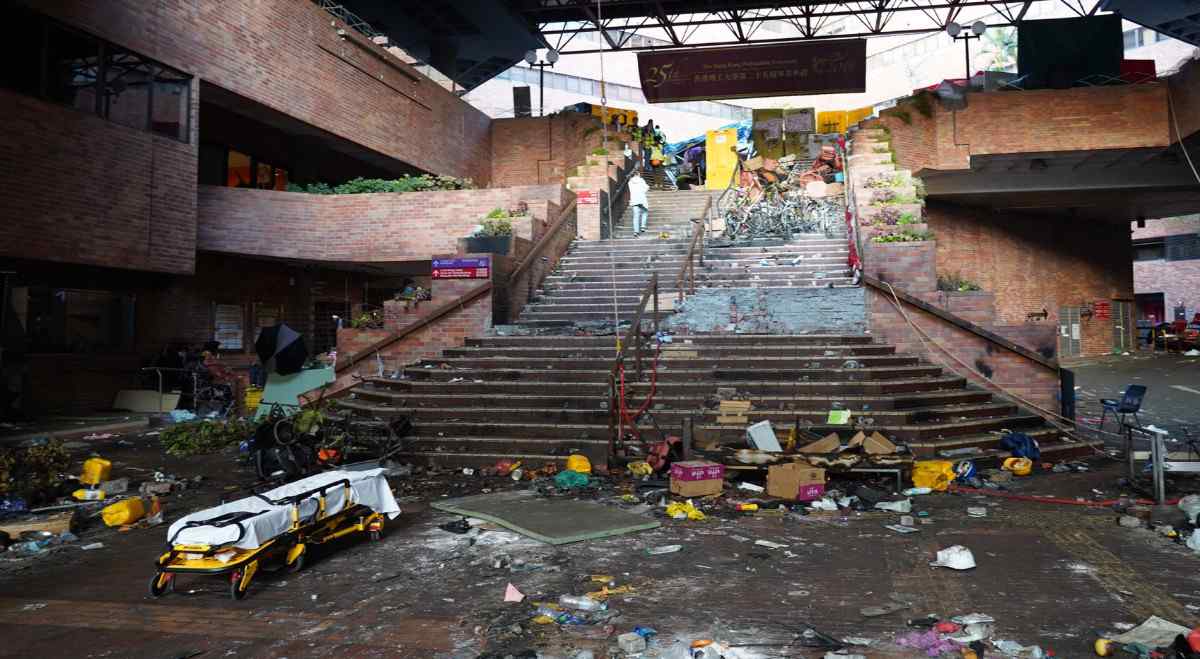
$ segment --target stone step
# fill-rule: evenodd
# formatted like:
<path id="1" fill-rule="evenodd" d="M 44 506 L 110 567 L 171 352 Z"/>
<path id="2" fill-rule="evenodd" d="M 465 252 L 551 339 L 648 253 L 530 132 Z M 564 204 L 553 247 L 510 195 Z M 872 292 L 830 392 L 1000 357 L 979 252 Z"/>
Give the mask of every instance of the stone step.
<path id="1" fill-rule="evenodd" d="M 776 276 L 770 274 L 755 276 L 737 274 L 721 277 L 704 277 L 697 275 L 697 288 L 754 288 L 759 289 L 833 286 L 838 287 L 851 286 L 854 282 L 846 269 L 835 271 L 827 271 L 824 277 L 818 278 L 784 274 Z M 581 280 L 576 282 L 550 283 L 542 294 L 548 296 L 564 291 L 581 292 L 587 291 L 611 297 L 614 287 L 612 281 L 595 281 Z M 648 281 L 617 281 L 615 289 L 619 296 L 640 297 Z M 674 277 L 659 280 L 659 294 L 675 292 Z M 606 296 L 605 302 L 611 305 L 611 298 Z M 841 276 L 835 276 L 835 272 L 841 272 Z"/>
<path id="2" fill-rule="evenodd" d="M 711 281 L 752 279 L 754 274 L 762 277 L 821 278 L 816 273 L 822 272 L 831 276 L 845 276 L 851 273 L 843 259 L 841 263 L 831 259 L 805 265 L 787 266 L 765 266 L 696 268 L 697 280 Z M 545 286 L 552 287 L 560 284 L 579 283 L 616 282 L 620 284 L 649 283 L 651 273 L 657 273 L 660 286 L 673 284 L 680 271 L 675 268 L 646 268 L 640 271 L 628 268 L 603 270 L 599 269 L 575 270 L 561 274 L 553 274 L 546 277 Z"/>
<path id="3" fill-rule="evenodd" d="M 965 379 L 950 374 L 935 377 L 866 381 L 824 381 L 820 382 L 744 381 L 736 383 L 735 388 L 739 395 L 754 400 L 761 398 L 835 396 L 840 398 L 892 396 L 903 399 L 935 392 L 962 392 L 967 385 Z M 505 395 L 534 395 L 543 396 L 570 395 L 607 397 L 608 382 L 606 375 L 602 381 L 552 381 L 534 382 L 515 380 L 476 381 L 467 379 L 458 382 L 417 379 L 368 378 L 362 390 L 374 389 L 402 394 L 477 395 L 501 392 Z M 728 384 L 705 381 L 664 381 L 655 384 L 657 395 L 681 398 L 706 398 L 715 395 L 717 388 Z M 646 382 L 634 382 L 632 363 L 627 374 L 626 388 L 630 395 L 641 398 L 649 394 L 650 385 Z"/>
<path id="4" fill-rule="evenodd" d="M 840 368 L 848 362 L 856 362 L 867 368 L 890 366 L 908 366 L 920 363 L 917 357 L 909 355 L 857 355 L 852 357 L 836 356 L 764 356 L 746 355 L 691 357 L 673 357 L 671 351 L 663 350 L 660 357 L 660 371 L 667 369 L 759 369 L 774 370 L 787 368 L 798 369 L 815 369 Z M 437 359 L 419 361 L 416 367 L 434 366 L 449 364 L 452 368 L 465 369 L 502 369 L 516 367 L 576 370 L 601 370 L 611 365 L 612 356 L 576 357 L 560 357 L 543 360 L 534 360 L 524 357 L 506 357 L 472 354 L 453 357 L 443 356 Z"/>
<path id="5" fill-rule="evenodd" d="M 490 466 L 503 459 L 521 459 L 523 465 L 530 466 L 528 456 L 537 456 L 543 460 L 563 460 L 571 454 L 586 455 L 593 464 L 606 465 L 609 443 L 607 439 L 552 439 L 517 436 L 506 437 L 417 435 L 407 438 L 405 444 L 409 449 L 400 455 L 420 454 L 445 458 L 454 455 L 455 461 L 453 467 Z M 460 459 L 475 455 L 482 458 L 479 462 L 461 463 Z"/>
<path id="6" fill-rule="evenodd" d="M 660 369 L 657 376 L 659 382 L 677 382 L 695 379 L 714 382 L 714 386 L 738 386 L 742 382 L 762 382 L 767 375 L 783 379 L 815 382 L 866 381 L 942 376 L 942 367 L 930 365 L 912 365 L 854 369 L 820 369 L 786 368 L 767 371 L 751 368 L 691 369 L 676 368 Z M 542 369 L 530 368 L 446 369 L 404 368 L 403 373 L 410 378 L 444 382 L 457 378 L 468 380 L 536 381 L 549 382 L 571 381 L 590 382 L 606 382 L 610 369 Z M 649 359 L 645 359 L 645 371 L 650 369 Z"/>
<path id="7" fill-rule="evenodd" d="M 583 312 L 529 311 L 524 311 L 519 315 L 518 324 L 543 325 L 555 325 L 560 326 L 583 322 L 589 323 L 611 321 L 614 313 L 610 310 L 595 310 Z M 636 314 L 635 309 L 618 310 L 617 316 L 620 321 L 632 321 Z M 674 310 L 664 310 L 660 309 L 659 316 L 660 321 L 675 313 Z M 649 308 L 643 314 L 643 319 L 648 320 L 653 316 Z"/>
<path id="8" fill-rule="evenodd" d="M 728 335 L 677 335 L 672 337 L 671 345 L 738 346 L 814 346 L 845 346 L 878 345 L 872 336 L 861 334 L 828 334 L 814 333 L 795 335 L 748 334 Z M 485 336 L 466 338 L 466 346 L 526 346 L 530 345 L 561 346 L 612 346 L 612 339 L 608 337 L 582 336 Z"/>
<path id="9" fill-rule="evenodd" d="M 432 393 L 418 393 L 414 391 L 400 391 L 379 387 L 362 387 L 355 390 L 355 400 L 362 402 L 388 402 L 392 408 L 428 408 L 441 409 L 471 406 L 489 408 L 537 408 L 581 410 L 606 409 L 607 397 L 594 390 L 585 394 L 548 393 L 542 395 L 509 393 Z M 970 404 L 984 404 L 992 402 L 992 396 L 985 390 L 938 390 L 902 396 L 876 395 L 754 396 L 755 410 L 773 410 L 777 411 L 812 410 L 827 412 L 833 404 L 844 405 L 847 409 L 881 411 Z M 657 391 L 654 401 L 655 406 L 676 410 L 714 411 L 704 407 L 714 399 L 698 391 L 690 395 L 666 395 Z"/>
<path id="10" fill-rule="evenodd" d="M 800 245 L 793 249 L 769 251 L 744 250 L 736 252 L 729 250 L 712 250 L 706 249 L 702 253 L 705 260 L 718 262 L 741 261 L 751 262 L 763 259 L 785 261 L 800 257 L 804 259 L 813 259 L 815 254 L 830 257 L 838 256 L 845 258 L 849 251 L 847 242 L 838 245 L 808 246 Z M 611 263 L 624 264 L 665 263 L 678 265 L 688 261 L 688 252 L 681 250 L 677 252 L 614 254 L 591 253 L 569 254 L 559 260 L 559 268 L 569 268 L 585 265 L 601 264 L 606 265 Z M 697 251 L 694 258 L 701 252 Z"/>
<path id="11" fill-rule="evenodd" d="M 881 344 L 857 345 L 768 346 L 754 345 L 720 345 L 671 343 L 662 345 L 665 351 L 676 350 L 694 351 L 701 357 L 715 358 L 724 356 L 748 355 L 765 357 L 782 356 L 802 357 L 847 358 L 870 355 L 877 356 L 896 354 L 894 346 Z M 490 356 L 514 358 L 569 358 L 592 357 L 610 358 L 614 355 L 611 343 L 604 346 L 549 347 L 537 346 L 510 347 L 506 346 L 472 346 L 442 350 L 445 357 L 475 356 Z"/>

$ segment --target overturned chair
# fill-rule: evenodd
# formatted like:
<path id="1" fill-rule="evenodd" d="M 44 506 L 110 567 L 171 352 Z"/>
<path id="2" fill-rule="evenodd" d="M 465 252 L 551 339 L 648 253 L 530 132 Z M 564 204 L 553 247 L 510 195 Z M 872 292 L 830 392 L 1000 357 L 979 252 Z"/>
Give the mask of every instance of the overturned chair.
<path id="1" fill-rule="evenodd" d="M 159 597 L 173 590 L 177 574 L 229 575 L 231 597 L 237 600 L 244 597 L 255 574 L 263 566 L 270 563 L 295 571 L 302 569 L 309 545 L 321 544 L 352 533 L 365 532 L 375 541 L 381 536 L 386 518 L 394 518 L 401 513 L 381 468 L 362 471 L 341 470 L 322 473 L 226 504 L 188 515 L 174 522 L 168 530 L 168 550 L 156 560 L 156 572 L 150 583 L 150 594 Z"/>

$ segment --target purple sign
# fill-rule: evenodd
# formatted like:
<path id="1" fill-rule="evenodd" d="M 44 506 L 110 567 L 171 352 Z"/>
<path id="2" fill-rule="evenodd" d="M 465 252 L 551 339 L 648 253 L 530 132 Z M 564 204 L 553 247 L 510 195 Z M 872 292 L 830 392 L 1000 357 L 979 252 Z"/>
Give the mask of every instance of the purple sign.
<path id="1" fill-rule="evenodd" d="M 432 259 L 432 279 L 485 279 L 490 278 L 490 257 L 473 257 L 466 258 Z"/>

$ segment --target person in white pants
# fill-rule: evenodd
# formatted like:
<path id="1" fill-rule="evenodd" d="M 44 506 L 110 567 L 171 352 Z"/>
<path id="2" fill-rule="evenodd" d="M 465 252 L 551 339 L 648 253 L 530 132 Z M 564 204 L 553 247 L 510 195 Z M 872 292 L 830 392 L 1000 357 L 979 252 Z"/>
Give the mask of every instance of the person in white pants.
<path id="1" fill-rule="evenodd" d="M 647 193 L 650 185 L 642 178 L 640 171 L 635 171 L 628 184 L 630 192 L 630 204 L 632 209 L 634 236 L 638 237 L 646 228 L 648 217 L 648 206 Z"/>

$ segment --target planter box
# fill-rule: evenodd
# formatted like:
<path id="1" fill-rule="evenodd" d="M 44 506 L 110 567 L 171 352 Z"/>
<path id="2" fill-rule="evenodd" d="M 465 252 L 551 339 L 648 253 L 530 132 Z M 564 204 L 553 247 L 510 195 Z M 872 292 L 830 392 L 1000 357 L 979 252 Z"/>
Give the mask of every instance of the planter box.
<path id="1" fill-rule="evenodd" d="M 460 253 L 489 253 L 506 255 L 510 253 L 512 246 L 512 236 L 488 236 L 486 237 L 470 237 L 459 239 Z"/>

